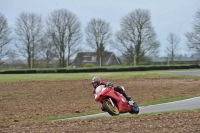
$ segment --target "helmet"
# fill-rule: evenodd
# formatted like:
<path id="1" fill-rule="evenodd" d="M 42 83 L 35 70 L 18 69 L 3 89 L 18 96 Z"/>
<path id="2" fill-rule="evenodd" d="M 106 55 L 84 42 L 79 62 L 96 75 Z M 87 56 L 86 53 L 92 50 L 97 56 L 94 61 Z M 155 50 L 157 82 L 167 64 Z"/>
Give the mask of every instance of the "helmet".
<path id="1" fill-rule="evenodd" d="M 98 87 L 100 85 L 101 81 L 102 80 L 98 77 L 93 77 L 92 80 L 92 84 L 94 88 Z"/>

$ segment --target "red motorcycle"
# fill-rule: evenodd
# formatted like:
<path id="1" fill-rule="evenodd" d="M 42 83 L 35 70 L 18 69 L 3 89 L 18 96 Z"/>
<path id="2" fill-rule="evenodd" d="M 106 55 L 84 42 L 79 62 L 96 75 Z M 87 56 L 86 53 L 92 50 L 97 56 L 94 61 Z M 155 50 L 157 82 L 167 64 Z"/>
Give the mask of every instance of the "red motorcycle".
<path id="1" fill-rule="evenodd" d="M 138 114 L 139 112 L 139 107 L 135 102 L 131 101 L 127 101 L 125 97 L 121 94 L 120 93 L 115 91 L 113 87 L 106 87 L 103 85 L 101 85 L 96 88 L 95 101 L 102 103 L 102 106 L 106 112 L 113 116 L 115 115 L 119 115 L 121 113 L 126 113 L 128 112 L 132 114 Z M 124 89 L 123 86 L 122 88 Z"/>

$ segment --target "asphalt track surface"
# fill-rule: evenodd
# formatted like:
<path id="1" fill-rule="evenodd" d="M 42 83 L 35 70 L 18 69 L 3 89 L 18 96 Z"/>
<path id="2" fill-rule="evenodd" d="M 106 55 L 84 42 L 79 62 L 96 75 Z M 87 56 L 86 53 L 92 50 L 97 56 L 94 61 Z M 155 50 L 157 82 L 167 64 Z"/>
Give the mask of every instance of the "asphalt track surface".
<path id="1" fill-rule="evenodd" d="M 140 114 L 150 113 L 157 112 L 165 112 L 169 111 L 186 110 L 192 110 L 199 109 L 200 107 L 200 97 L 194 97 L 196 98 L 192 98 L 184 100 L 172 102 L 162 104 L 152 105 L 138 108 L 140 109 L 139 115 Z M 166 74 L 170 74 L 185 75 L 196 76 L 200 76 L 200 70 L 196 70 L 194 71 L 168 71 L 163 73 Z M 81 119 L 91 118 L 100 117 L 110 117 L 110 115 L 106 112 L 107 113 L 102 113 L 91 115 L 77 117 L 62 119 L 59 120 Z M 124 114 L 119 114 L 121 115 L 125 115 L 130 113 L 126 113 Z"/>
<path id="2" fill-rule="evenodd" d="M 196 98 L 192 98 L 184 100 L 172 102 L 162 104 L 152 105 L 138 108 L 140 109 L 139 115 L 140 114 L 144 114 L 156 112 L 165 112 L 169 111 L 186 110 L 192 110 L 199 109 L 200 107 L 200 97 L 194 97 Z M 59 120 L 63 120 L 80 119 L 92 118 L 99 117 L 110 117 L 110 115 L 106 112 L 107 113 L 102 113 L 91 115 L 77 117 L 62 119 Z M 122 115 L 126 115 L 130 113 L 126 113 L 124 114 L 119 114 Z"/>
<path id="3" fill-rule="evenodd" d="M 165 74 L 170 74 L 179 75 L 183 75 L 196 76 L 200 76 L 200 70 L 190 70 L 192 71 L 186 70 L 188 71 L 167 71 L 162 73 Z"/>

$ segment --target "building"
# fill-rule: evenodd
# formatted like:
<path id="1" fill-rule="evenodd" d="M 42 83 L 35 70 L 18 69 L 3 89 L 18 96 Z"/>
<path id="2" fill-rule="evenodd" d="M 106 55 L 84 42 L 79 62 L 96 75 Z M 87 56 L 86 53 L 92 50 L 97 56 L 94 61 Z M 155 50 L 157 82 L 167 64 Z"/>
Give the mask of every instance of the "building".
<path id="1" fill-rule="evenodd" d="M 86 64 L 92 64 L 96 66 L 107 66 L 116 65 L 120 65 L 120 63 L 117 58 L 113 52 L 104 52 L 103 57 L 102 56 L 103 60 L 102 62 L 98 62 L 96 52 L 81 52 L 79 53 L 78 53 L 74 60 L 74 62 L 72 64 L 73 67 L 82 67 Z"/>

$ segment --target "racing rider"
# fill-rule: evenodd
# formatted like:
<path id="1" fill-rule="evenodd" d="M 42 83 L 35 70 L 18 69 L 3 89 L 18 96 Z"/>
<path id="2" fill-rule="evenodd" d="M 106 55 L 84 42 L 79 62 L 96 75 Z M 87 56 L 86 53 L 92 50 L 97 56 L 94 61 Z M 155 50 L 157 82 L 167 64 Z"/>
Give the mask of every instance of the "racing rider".
<path id="1" fill-rule="evenodd" d="M 97 77 L 93 77 L 92 80 L 92 84 L 94 88 L 93 89 L 93 94 L 97 93 L 96 92 L 96 88 L 100 85 L 105 85 L 107 87 L 113 87 L 114 86 L 113 83 L 109 82 L 105 82 L 101 81 L 101 79 L 100 78 L 96 76 Z M 128 96 L 122 88 L 121 86 L 117 86 L 113 88 L 115 89 L 114 90 L 122 94 L 128 101 L 132 101 L 133 102 L 128 102 L 131 103 L 133 104 L 134 102 L 133 101 L 130 96 Z"/>

